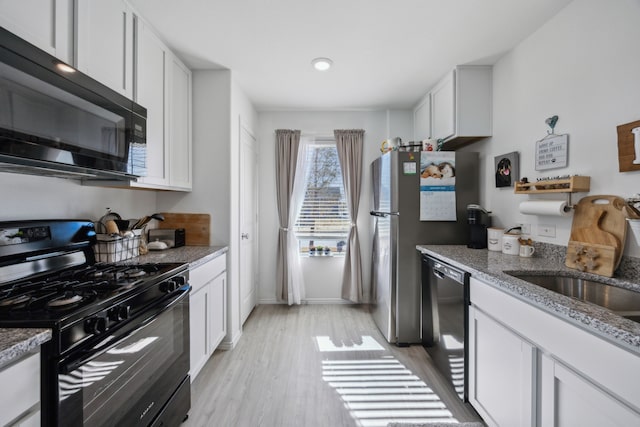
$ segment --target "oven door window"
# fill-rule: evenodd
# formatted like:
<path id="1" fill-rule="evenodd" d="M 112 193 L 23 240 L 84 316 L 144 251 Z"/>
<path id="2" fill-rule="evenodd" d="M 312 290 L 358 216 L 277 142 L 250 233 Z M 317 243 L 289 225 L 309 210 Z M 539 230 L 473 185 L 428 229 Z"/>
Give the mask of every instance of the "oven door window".
<path id="1" fill-rule="evenodd" d="M 90 358 L 69 373 L 59 375 L 59 426 L 67 426 L 88 425 L 93 426 L 148 425 L 159 412 L 188 373 L 189 350 L 188 333 L 188 297 L 181 302 L 164 311 L 149 323 L 123 338 L 118 339 L 105 350 L 101 349 L 95 357 Z M 96 349 L 104 345 L 104 340 Z"/>

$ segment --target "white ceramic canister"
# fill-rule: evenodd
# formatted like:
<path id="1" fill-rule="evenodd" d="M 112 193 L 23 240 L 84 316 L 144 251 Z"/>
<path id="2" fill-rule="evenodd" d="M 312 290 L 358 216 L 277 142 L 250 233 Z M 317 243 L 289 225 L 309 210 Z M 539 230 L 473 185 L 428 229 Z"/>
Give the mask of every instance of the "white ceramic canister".
<path id="1" fill-rule="evenodd" d="M 519 243 L 520 233 L 504 233 L 502 239 L 502 253 L 512 255 L 518 256 L 520 252 L 520 241 Z"/>
<path id="2" fill-rule="evenodd" d="M 502 251 L 502 238 L 504 233 L 504 229 L 495 227 L 491 227 L 487 229 L 487 244 L 488 250 L 492 251 L 496 251 L 498 252 Z"/>

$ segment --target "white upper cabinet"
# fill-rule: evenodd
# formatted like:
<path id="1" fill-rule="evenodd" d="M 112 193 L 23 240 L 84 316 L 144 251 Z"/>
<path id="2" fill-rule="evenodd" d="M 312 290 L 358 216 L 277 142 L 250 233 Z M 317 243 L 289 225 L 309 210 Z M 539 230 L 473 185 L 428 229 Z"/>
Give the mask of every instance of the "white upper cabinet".
<path id="1" fill-rule="evenodd" d="M 134 185 L 151 188 L 169 186 L 169 168 L 167 152 L 167 130 L 168 116 L 166 106 L 168 93 L 167 64 L 168 49 L 143 20 L 136 16 L 135 21 L 136 60 L 135 67 L 135 93 L 134 100 L 147 109 L 147 175 L 138 179 Z"/>
<path id="2" fill-rule="evenodd" d="M 192 157 L 191 116 L 191 98 L 192 90 L 191 71 L 176 57 L 172 55 L 168 58 L 170 63 L 169 70 L 169 97 L 170 101 L 168 105 L 169 115 L 169 185 L 176 189 L 190 190 L 192 186 Z"/>
<path id="3" fill-rule="evenodd" d="M 428 94 L 420 100 L 414 109 L 414 141 L 422 141 L 431 137 L 431 101 L 430 94 Z"/>
<path id="4" fill-rule="evenodd" d="M 73 65 L 73 0 L 0 0 L 0 23 L 3 27 L 41 49 L 63 61 Z"/>
<path id="5" fill-rule="evenodd" d="M 435 139 L 440 139 L 447 140 L 456 134 L 456 114 L 455 105 L 456 107 L 455 96 L 456 91 L 455 82 L 455 71 L 452 71 L 435 86 L 431 92 L 431 101 L 432 105 L 431 114 L 432 134 Z"/>
<path id="6" fill-rule="evenodd" d="M 133 98 L 133 14 L 127 3 L 122 0 L 100 1 L 76 0 L 76 67 L 81 71 L 129 98 Z"/>
<path id="7" fill-rule="evenodd" d="M 424 134 L 427 130 L 427 123 L 430 127 L 430 138 L 445 141 L 444 150 L 451 150 L 492 134 L 492 66 L 458 66 L 439 81 L 414 109 L 414 137 L 419 140 L 424 138 Z M 424 99 L 430 99 L 430 122 L 425 117 L 427 110 Z"/>
<path id="8" fill-rule="evenodd" d="M 135 187 L 183 191 L 190 191 L 192 187 L 191 91 L 191 72 L 171 51 L 154 32 L 144 20 L 136 16 L 134 20 L 136 53 L 135 73 L 135 101 L 147 109 L 147 175 L 131 185 Z"/>

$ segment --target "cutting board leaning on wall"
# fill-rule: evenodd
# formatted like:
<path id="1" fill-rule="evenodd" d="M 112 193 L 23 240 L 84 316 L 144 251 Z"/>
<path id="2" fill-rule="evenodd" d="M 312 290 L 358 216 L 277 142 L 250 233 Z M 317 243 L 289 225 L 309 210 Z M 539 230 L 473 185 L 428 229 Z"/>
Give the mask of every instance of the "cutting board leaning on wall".
<path id="1" fill-rule="evenodd" d="M 165 219 L 158 222 L 159 229 L 172 229 L 185 228 L 185 244 L 188 246 L 210 246 L 210 214 L 180 213 L 162 213 Z"/>
<path id="2" fill-rule="evenodd" d="M 627 219 L 626 203 L 621 197 L 609 195 L 598 195 L 582 198 L 576 206 L 567 251 L 565 265 L 568 267 L 595 274 L 611 277 L 621 261 L 626 239 Z"/>

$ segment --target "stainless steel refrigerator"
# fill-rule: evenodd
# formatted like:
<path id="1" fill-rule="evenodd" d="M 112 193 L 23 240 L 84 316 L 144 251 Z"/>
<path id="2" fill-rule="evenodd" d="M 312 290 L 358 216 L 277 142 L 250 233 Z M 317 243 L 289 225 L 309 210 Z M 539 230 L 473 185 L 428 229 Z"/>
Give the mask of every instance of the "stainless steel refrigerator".
<path id="1" fill-rule="evenodd" d="M 416 249 L 417 244 L 466 244 L 469 236 L 466 205 L 479 202 L 479 162 L 478 153 L 468 152 L 455 152 L 455 208 L 457 221 L 420 221 L 420 198 L 421 152 L 396 152 L 383 154 L 371 164 L 372 173 L 373 203 L 374 234 L 372 248 L 372 267 L 373 317 L 378 327 L 387 340 L 400 346 L 421 342 L 421 298 L 420 255 Z"/>

